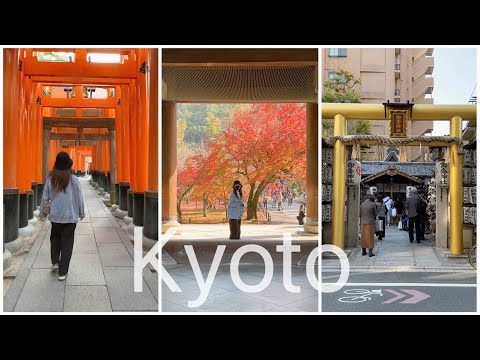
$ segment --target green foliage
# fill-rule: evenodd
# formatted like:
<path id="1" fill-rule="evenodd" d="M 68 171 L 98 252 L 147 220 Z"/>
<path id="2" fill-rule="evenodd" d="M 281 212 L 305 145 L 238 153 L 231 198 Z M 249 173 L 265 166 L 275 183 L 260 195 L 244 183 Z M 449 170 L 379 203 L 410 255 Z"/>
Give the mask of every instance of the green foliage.
<path id="1" fill-rule="evenodd" d="M 362 103 L 361 93 L 359 87 L 361 80 L 356 78 L 349 70 L 339 69 L 332 78 L 327 80 L 323 83 L 322 102 L 325 103 Z M 353 135 L 367 135 L 371 134 L 372 122 L 368 120 L 359 120 L 349 122 L 347 133 Z M 322 121 L 322 138 L 333 136 L 333 119 L 326 119 Z"/>
<path id="2" fill-rule="evenodd" d="M 347 70 L 339 69 L 335 74 L 332 79 L 327 80 L 323 83 L 322 102 L 327 103 L 361 103 L 362 101 L 360 92 L 357 87 L 362 83 L 359 79 L 355 78 L 353 74 Z"/>
<path id="3" fill-rule="evenodd" d="M 68 55 L 60 54 L 61 53 L 47 52 L 38 52 L 38 59 L 41 61 L 59 61 L 68 62 L 69 60 Z"/>

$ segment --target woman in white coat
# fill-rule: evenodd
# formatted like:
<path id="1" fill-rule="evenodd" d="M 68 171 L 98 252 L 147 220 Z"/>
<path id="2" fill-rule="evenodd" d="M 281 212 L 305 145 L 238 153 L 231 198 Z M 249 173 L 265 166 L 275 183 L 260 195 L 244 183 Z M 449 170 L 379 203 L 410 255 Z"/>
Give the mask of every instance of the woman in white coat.
<path id="1" fill-rule="evenodd" d="M 233 186 L 233 190 L 231 194 L 228 203 L 228 213 L 230 229 L 230 239 L 240 239 L 241 227 L 241 219 L 243 214 L 244 204 L 242 190 L 242 186 L 239 180 L 235 180 Z"/>

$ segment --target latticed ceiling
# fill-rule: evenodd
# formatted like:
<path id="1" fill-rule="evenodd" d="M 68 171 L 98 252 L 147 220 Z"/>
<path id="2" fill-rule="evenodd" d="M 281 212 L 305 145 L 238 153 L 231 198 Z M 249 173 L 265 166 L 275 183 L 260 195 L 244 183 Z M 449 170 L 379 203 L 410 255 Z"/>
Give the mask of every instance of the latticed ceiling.
<path id="1" fill-rule="evenodd" d="M 195 64 L 189 65 L 184 64 L 180 66 L 168 64 L 164 64 L 162 68 L 162 76 L 164 83 L 162 99 L 167 101 L 184 102 L 224 102 L 228 103 L 237 102 L 318 102 L 318 67 L 316 63 L 289 63 L 285 62 L 280 64 L 215 64 L 203 65 Z"/>

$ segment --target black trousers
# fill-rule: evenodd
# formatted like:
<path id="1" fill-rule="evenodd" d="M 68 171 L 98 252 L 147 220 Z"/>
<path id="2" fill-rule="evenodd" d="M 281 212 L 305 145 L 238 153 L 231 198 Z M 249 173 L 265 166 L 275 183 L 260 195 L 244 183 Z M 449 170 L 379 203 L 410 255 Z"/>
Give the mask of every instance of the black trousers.
<path id="1" fill-rule="evenodd" d="M 382 223 L 383 231 L 379 231 L 375 233 L 379 236 L 379 239 L 384 238 L 385 238 L 385 233 L 386 229 L 385 224 L 386 217 L 380 216 L 379 215 L 378 219 L 383 222 Z"/>
<path id="2" fill-rule="evenodd" d="M 230 230 L 230 239 L 240 239 L 241 229 L 241 220 L 235 219 L 231 219 L 229 220 Z"/>
<path id="3" fill-rule="evenodd" d="M 420 239 L 424 239 L 425 237 L 426 219 L 426 215 L 419 215 L 420 229 Z"/>
<path id="4" fill-rule="evenodd" d="M 50 239 L 51 245 L 51 258 L 52 264 L 59 264 L 59 276 L 65 276 L 68 272 L 69 266 L 72 255 L 74 242 L 74 232 L 76 228 L 76 223 L 69 223 L 65 224 L 59 223 L 52 223 L 51 235 Z"/>
<path id="5" fill-rule="evenodd" d="M 415 228 L 417 242 L 421 242 L 420 241 L 422 238 L 422 236 L 420 228 L 420 217 L 418 214 L 417 216 L 411 217 L 409 217 L 409 237 L 410 241 L 413 241 L 414 239 L 413 230 L 415 226 Z"/>

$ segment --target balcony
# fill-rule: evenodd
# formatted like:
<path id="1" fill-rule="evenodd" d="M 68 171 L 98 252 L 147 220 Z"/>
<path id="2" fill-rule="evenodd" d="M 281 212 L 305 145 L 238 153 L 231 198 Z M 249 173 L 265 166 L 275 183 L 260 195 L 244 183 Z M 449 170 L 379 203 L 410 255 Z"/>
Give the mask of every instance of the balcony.
<path id="1" fill-rule="evenodd" d="M 395 63 L 395 79 L 400 79 L 400 63 Z"/>
<path id="2" fill-rule="evenodd" d="M 433 92 L 434 84 L 434 78 L 432 77 L 421 77 L 413 81 L 413 93 L 415 101 L 419 98 L 423 99 L 425 94 L 426 95 L 430 94 Z"/>
<path id="3" fill-rule="evenodd" d="M 395 54 L 396 56 L 400 54 L 401 50 L 400 48 L 395 48 Z"/>
<path id="4" fill-rule="evenodd" d="M 413 71 L 414 77 L 420 77 L 424 75 L 425 74 L 430 75 L 433 73 L 434 67 L 434 57 L 427 57 L 423 56 L 416 59 L 413 64 Z"/>
<path id="5" fill-rule="evenodd" d="M 428 56 L 432 56 L 433 54 L 433 52 L 434 48 L 427 48 L 426 54 L 424 55 Z"/>
<path id="6" fill-rule="evenodd" d="M 400 102 L 400 89 L 395 89 L 394 92 L 394 101 L 396 102 Z"/>

